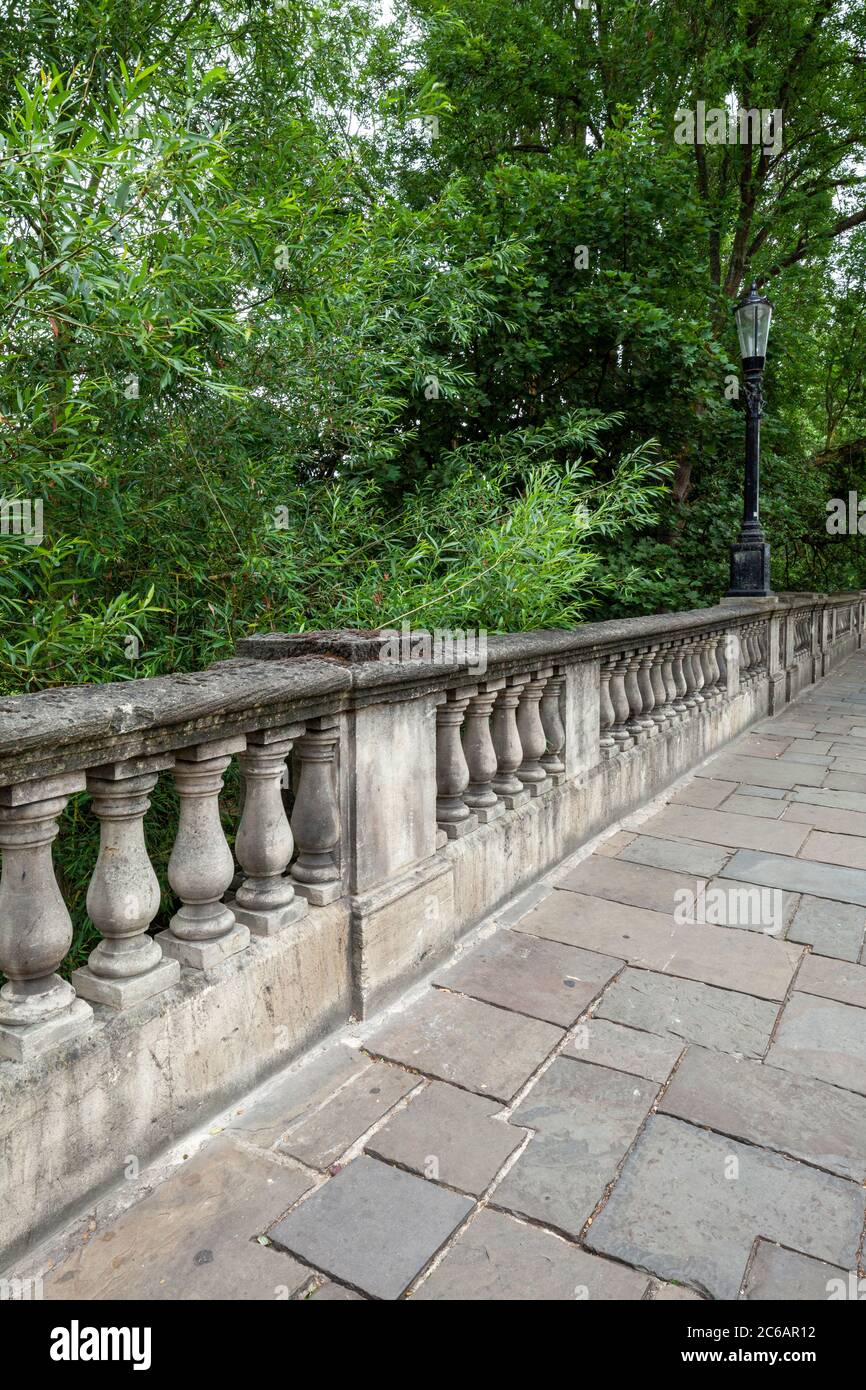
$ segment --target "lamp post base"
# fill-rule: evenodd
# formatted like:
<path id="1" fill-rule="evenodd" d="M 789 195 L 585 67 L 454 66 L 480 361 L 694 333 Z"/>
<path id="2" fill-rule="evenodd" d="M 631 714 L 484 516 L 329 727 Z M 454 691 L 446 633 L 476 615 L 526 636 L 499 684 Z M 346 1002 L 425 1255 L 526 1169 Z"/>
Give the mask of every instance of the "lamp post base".
<path id="1" fill-rule="evenodd" d="M 729 597 L 767 597 L 771 594 L 770 579 L 770 544 L 765 542 L 747 542 L 741 541 L 731 545 Z"/>

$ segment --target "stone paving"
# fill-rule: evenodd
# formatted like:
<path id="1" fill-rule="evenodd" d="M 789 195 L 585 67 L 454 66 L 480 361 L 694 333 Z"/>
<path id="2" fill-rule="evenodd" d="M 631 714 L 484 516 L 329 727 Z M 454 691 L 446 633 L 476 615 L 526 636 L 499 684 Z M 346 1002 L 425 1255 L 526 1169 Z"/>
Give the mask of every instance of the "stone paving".
<path id="1" fill-rule="evenodd" d="M 545 1300 L 826 1299 L 862 1278 L 866 1147 L 866 655 L 857 654 L 840 672 L 709 760 L 658 804 L 636 814 L 533 897 L 534 907 L 465 951 L 404 1004 L 237 1107 L 231 1123 L 115 1220 L 92 1225 L 43 1278 L 47 1298 Z"/>

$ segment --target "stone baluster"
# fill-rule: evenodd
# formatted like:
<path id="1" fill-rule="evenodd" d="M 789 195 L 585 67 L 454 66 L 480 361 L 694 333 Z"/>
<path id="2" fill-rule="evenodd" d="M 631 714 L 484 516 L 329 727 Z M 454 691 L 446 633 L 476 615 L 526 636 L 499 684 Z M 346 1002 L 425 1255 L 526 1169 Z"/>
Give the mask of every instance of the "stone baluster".
<path id="1" fill-rule="evenodd" d="M 343 892 L 338 856 L 341 828 L 339 803 L 337 792 L 337 752 L 339 741 L 339 720 L 333 716 L 324 716 L 307 722 L 306 733 L 296 743 L 294 753 L 299 768 L 291 825 L 298 853 L 291 870 L 296 892 L 313 905 L 323 905 L 338 899 Z"/>
<path id="2" fill-rule="evenodd" d="M 629 705 L 629 717 L 626 726 L 631 737 L 635 744 L 646 741 L 646 731 L 641 717 L 643 709 L 643 696 L 638 677 L 638 672 L 641 665 L 642 657 L 640 652 L 635 652 L 628 656 L 626 662 L 624 683 Z"/>
<path id="3" fill-rule="evenodd" d="M 678 641 L 674 646 L 672 656 L 672 673 L 675 689 L 675 696 L 673 700 L 673 709 L 681 718 L 688 713 L 689 708 L 685 698 L 688 692 L 688 687 L 684 667 L 684 649 L 682 641 Z"/>
<path id="4" fill-rule="evenodd" d="M 677 712 L 673 706 L 676 699 L 676 685 L 673 672 L 674 647 L 670 644 L 666 644 L 662 650 L 658 665 L 659 678 L 662 697 L 660 711 L 668 723 L 677 719 Z"/>
<path id="5" fill-rule="evenodd" d="M 58 820 L 71 794 L 85 788 L 84 775 L 73 773 L 0 788 L 0 845 L 4 866 L 0 883 L 0 970 L 8 977 L 0 992 L 0 1059 L 26 1062 L 80 1034 L 90 1024 L 93 1009 L 83 1000 L 77 999 L 72 986 L 55 974 L 72 942 L 72 924 L 54 874 L 51 846 L 59 831 Z"/>
<path id="6" fill-rule="evenodd" d="M 699 709 L 706 704 L 706 698 L 703 692 L 704 682 L 704 674 L 700 656 L 702 638 L 693 638 L 690 643 L 690 657 L 694 678 L 694 696 Z"/>
<path id="7" fill-rule="evenodd" d="M 715 650 L 716 662 L 719 672 L 718 686 L 720 698 L 727 698 L 728 672 L 727 652 L 729 635 L 721 632 L 717 637 Z"/>
<path id="8" fill-rule="evenodd" d="M 493 713 L 492 736 L 497 758 L 497 772 L 493 782 L 494 789 L 509 809 L 513 809 L 529 800 L 529 792 L 516 774 L 523 760 L 523 752 L 517 725 L 516 713 L 521 692 L 530 678 L 527 673 L 516 677 L 509 677 L 505 689 L 498 694 Z"/>
<path id="9" fill-rule="evenodd" d="M 657 724 L 653 717 L 656 702 L 652 681 L 652 670 L 658 650 L 657 646 L 650 646 L 642 649 L 639 666 L 637 672 L 637 681 L 641 696 L 642 704 L 640 723 L 647 737 L 651 736 L 657 732 Z"/>
<path id="10" fill-rule="evenodd" d="M 689 710 L 695 710 L 701 702 L 696 687 L 696 674 L 692 658 L 692 650 L 693 644 L 691 639 L 685 639 L 682 644 L 682 666 L 686 687 L 684 699 L 686 705 Z"/>
<path id="11" fill-rule="evenodd" d="M 632 746 L 634 740 L 629 728 L 630 714 L 630 704 L 626 683 L 629 662 L 626 656 L 613 657 L 610 678 L 610 697 L 614 712 L 614 722 L 612 730 L 612 737 L 618 751 L 624 751 Z"/>
<path id="12" fill-rule="evenodd" d="M 169 928 L 156 937 L 165 955 L 191 968 L 208 969 L 249 946 L 250 930 L 236 921 L 233 910 L 222 900 L 234 877 L 234 861 L 221 824 L 219 802 L 224 773 L 234 755 L 246 747 L 243 735 L 183 748 L 176 753 L 174 775 L 180 802 L 178 827 L 168 866 L 169 883 L 183 904 L 170 920 Z"/>
<path id="13" fill-rule="evenodd" d="M 459 838 L 477 826 L 477 819 L 464 800 L 464 794 L 469 784 L 470 776 L 461 738 L 461 729 L 470 699 L 477 694 L 477 688 L 448 691 L 436 707 L 436 767 L 437 795 L 436 812 L 438 825 L 448 838 Z"/>
<path id="14" fill-rule="evenodd" d="M 563 780 L 566 768 L 561 754 L 565 743 L 565 728 L 562 716 L 561 700 L 566 681 L 565 674 L 560 672 L 548 678 L 542 697 L 540 708 L 541 720 L 546 741 L 546 750 L 540 760 L 541 764 L 552 784 L 559 784 Z"/>
<path id="15" fill-rule="evenodd" d="M 149 794 L 157 783 L 159 772 L 173 765 L 173 755 L 106 764 L 87 772 L 87 786 L 94 812 L 100 823 L 100 850 L 86 896 L 87 912 L 103 939 L 90 954 L 88 964 L 73 972 L 71 979 L 78 995 L 121 1011 L 163 991 L 180 981 L 179 961 L 168 957 L 147 930 L 160 908 L 160 887 L 148 855 L 144 833 L 144 817 L 150 805 Z"/>
<path id="16" fill-rule="evenodd" d="M 616 720 L 616 715 L 611 696 L 611 676 L 616 663 L 616 657 L 608 657 L 600 662 L 599 725 L 599 746 L 602 758 L 610 757 L 617 747 L 612 733 Z"/>
<path id="17" fill-rule="evenodd" d="M 516 717 L 517 726 L 523 753 L 522 761 L 516 775 L 532 797 L 550 788 L 546 772 L 540 761 L 546 750 L 547 741 L 540 713 L 540 704 L 547 681 L 552 674 L 552 667 L 535 672 L 522 691 Z"/>
<path id="18" fill-rule="evenodd" d="M 718 676 L 718 671 L 713 660 L 714 650 L 714 639 L 709 635 L 701 639 L 699 651 L 699 657 L 704 680 L 703 691 L 706 701 L 715 701 L 718 692 L 716 688 Z"/>
<path id="19" fill-rule="evenodd" d="M 282 791 L 287 765 L 286 761 L 295 743 L 305 732 L 305 725 L 291 725 L 257 731 L 248 735 L 246 751 L 239 756 L 244 788 L 243 808 L 235 844 L 235 855 L 246 877 L 237 890 L 232 906 L 236 919 L 256 935 L 270 936 L 292 924 L 308 911 L 306 899 L 297 895 L 294 882 L 287 871 L 294 851 L 294 839 L 285 808 Z"/>
<path id="20" fill-rule="evenodd" d="M 750 640 L 750 632 L 748 626 L 744 626 L 739 629 L 740 653 L 740 674 L 741 680 L 749 681 L 753 659 L 753 652 Z"/>
<path id="21" fill-rule="evenodd" d="M 663 669 L 665 657 L 665 649 L 661 646 L 657 646 L 650 671 L 650 681 L 654 698 L 652 717 L 657 728 L 662 729 L 668 722 L 674 713 L 668 704 L 667 693 L 663 677 Z"/>
<path id="22" fill-rule="evenodd" d="M 479 693 L 470 699 L 464 722 L 463 748 L 470 780 L 462 798 L 480 823 L 487 823 L 500 815 L 505 809 L 492 784 L 497 771 L 497 757 L 491 733 L 491 715 L 499 692 L 505 688 L 505 678 L 479 684 Z"/>

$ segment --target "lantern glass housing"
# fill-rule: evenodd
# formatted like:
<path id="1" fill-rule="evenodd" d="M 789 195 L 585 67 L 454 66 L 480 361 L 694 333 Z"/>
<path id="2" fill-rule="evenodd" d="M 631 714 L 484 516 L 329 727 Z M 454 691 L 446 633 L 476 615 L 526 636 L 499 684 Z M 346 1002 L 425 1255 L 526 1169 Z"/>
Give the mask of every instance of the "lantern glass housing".
<path id="1" fill-rule="evenodd" d="M 752 284 L 749 294 L 734 309 L 736 319 L 742 360 L 757 359 L 763 362 L 766 355 L 766 350 L 772 313 L 772 305 L 767 297 L 759 295 L 756 284 Z"/>

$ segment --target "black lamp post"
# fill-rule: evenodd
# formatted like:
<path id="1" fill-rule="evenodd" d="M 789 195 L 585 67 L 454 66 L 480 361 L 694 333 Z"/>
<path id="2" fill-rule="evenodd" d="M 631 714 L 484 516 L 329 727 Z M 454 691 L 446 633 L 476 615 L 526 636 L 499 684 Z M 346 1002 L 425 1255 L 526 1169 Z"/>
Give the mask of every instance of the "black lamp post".
<path id="1" fill-rule="evenodd" d="M 770 595 L 770 549 L 759 520 L 759 476 L 760 422 L 763 404 L 762 380 L 772 309 L 769 299 L 758 294 L 757 285 L 753 283 L 748 294 L 735 308 L 745 384 L 746 434 L 743 523 L 738 542 L 731 546 L 730 597 L 756 597 Z"/>

